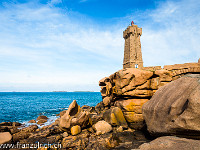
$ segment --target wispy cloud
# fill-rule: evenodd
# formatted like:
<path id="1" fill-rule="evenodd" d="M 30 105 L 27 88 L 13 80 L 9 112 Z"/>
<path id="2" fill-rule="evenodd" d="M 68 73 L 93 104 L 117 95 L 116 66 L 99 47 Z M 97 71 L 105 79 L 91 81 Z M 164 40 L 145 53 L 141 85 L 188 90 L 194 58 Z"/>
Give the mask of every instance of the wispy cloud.
<path id="1" fill-rule="evenodd" d="M 160 65 L 189 62 L 196 61 L 200 55 L 200 47 L 199 43 L 200 37 L 200 2 L 197 0 L 190 0 L 190 2 L 184 0 L 176 2 L 171 1 L 159 3 L 158 7 L 153 10 L 148 10 L 144 12 L 134 12 L 134 14 L 126 16 L 122 18 L 115 18 L 111 21 L 115 22 L 108 26 L 104 23 L 98 24 L 93 20 L 78 13 L 54 7 L 53 6 L 62 2 L 59 0 L 52 0 L 46 5 L 33 2 L 21 4 L 15 4 L 5 3 L 3 8 L 0 8 L 0 91 L 16 90 L 27 91 L 67 90 L 99 90 L 98 83 L 99 79 L 109 75 L 122 68 L 124 41 L 122 37 L 122 32 L 127 26 L 127 22 L 130 22 L 130 18 L 134 18 L 136 23 L 143 28 L 143 34 L 141 38 L 144 64 L 147 66 L 154 65 Z"/>
<path id="2" fill-rule="evenodd" d="M 47 3 L 52 6 L 53 5 L 62 3 L 62 0 L 51 0 Z"/>
<path id="3" fill-rule="evenodd" d="M 54 7 L 48 7 L 48 5 L 33 5 L 33 3 L 27 3 L 25 4 L 5 5 L 5 9 L 0 10 L 0 20 L 4 21 L 0 25 L 1 34 L 0 43 L 1 46 L 0 51 L 0 58 L 1 68 L 0 66 L 1 77 L 0 84 L 4 84 L 0 87 L 7 85 L 5 84 L 16 86 L 16 90 L 20 89 L 20 85 L 34 86 L 32 84 L 40 86 L 43 84 L 52 84 L 52 91 L 57 85 L 61 85 L 69 90 L 75 90 L 73 84 L 76 85 L 80 84 L 80 86 L 91 84 L 96 88 L 93 90 L 98 90 L 98 80 L 102 78 L 103 76 L 108 75 L 118 69 L 121 64 L 120 57 L 123 58 L 122 53 L 123 55 L 123 41 L 120 30 L 114 33 L 108 30 L 100 30 L 99 27 L 95 28 L 90 25 L 90 20 L 85 17 L 84 22 L 80 22 L 67 14 L 63 14 L 62 11 Z"/>
<path id="4" fill-rule="evenodd" d="M 145 65 L 163 65 L 168 64 L 192 62 L 196 62 L 200 56 L 200 46 L 199 42 L 200 38 L 200 1 L 196 0 L 191 0 L 189 1 L 184 0 L 175 2 L 171 1 L 163 3 L 160 3 L 159 7 L 155 10 L 148 12 L 148 19 L 142 24 L 143 28 L 142 43 L 143 52 L 145 63 Z"/>

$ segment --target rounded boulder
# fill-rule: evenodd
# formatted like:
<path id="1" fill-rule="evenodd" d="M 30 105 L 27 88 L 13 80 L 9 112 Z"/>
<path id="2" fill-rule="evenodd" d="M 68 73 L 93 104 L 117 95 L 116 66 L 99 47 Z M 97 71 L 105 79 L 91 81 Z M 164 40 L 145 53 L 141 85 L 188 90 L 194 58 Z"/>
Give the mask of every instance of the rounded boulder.
<path id="1" fill-rule="evenodd" d="M 107 122 L 102 120 L 103 121 L 98 121 L 94 126 L 95 131 L 96 129 L 96 133 L 100 134 L 101 133 L 102 134 L 107 133 L 111 131 L 112 131 L 112 126 L 108 123 Z"/>
<path id="2" fill-rule="evenodd" d="M 150 100 L 143 105 L 143 116 L 147 125 L 148 130 L 151 134 L 156 136 L 165 135 L 178 135 L 184 137 L 190 137 L 200 139 L 200 82 L 200 74 L 189 74 L 191 75 L 186 75 L 160 88 Z"/>

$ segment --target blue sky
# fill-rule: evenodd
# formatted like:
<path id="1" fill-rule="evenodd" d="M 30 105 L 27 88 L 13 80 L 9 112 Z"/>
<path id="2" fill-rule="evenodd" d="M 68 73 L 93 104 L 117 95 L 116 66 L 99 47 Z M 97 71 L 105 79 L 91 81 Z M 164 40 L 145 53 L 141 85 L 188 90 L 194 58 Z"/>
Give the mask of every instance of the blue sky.
<path id="1" fill-rule="evenodd" d="M 45 91 L 64 90 L 69 91 L 84 90 L 99 91 L 98 82 L 100 79 L 122 69 L 124 45 L 124 40 L 122 36 L 123 31 L 130 23 L 133 20 L 138 26 L 143 28 L 143 34 L 141 38 L 144 65 L 147 66 L 162 65 L 160 66 L 179 63 L 196 62 L 200 56 L 200 0 L 99 0 L 37 0 L 33 1 L 27 0 L 0 0 L 0 91 Z"/>

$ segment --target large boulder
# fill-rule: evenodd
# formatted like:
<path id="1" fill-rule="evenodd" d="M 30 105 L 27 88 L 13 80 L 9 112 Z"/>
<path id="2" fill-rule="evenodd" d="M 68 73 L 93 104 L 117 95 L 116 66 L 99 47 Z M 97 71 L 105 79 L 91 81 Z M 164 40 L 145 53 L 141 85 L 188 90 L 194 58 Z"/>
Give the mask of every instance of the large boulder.
<path id="1" fill-rule="evenodd" d="M 111 131 L 112 131 L 112 126 L 108 123 L 107 122 L 102 120 L 103 121 L 99 121 L 94 125 L 94 129 L 95 129 L 97 134 L 102 134 L 107 133 Z"/>
<path id="2" fill-rule="evenodd" d="M 147 98 L 147 99 L 153 95 L 154 91 L 153 90 L 155 89 L 151 89 L 151 80 L 153 76 L 155 76 L 153 71 L 150 71 L 133 68 L 126 68 L 128 69 L 123 69 L 116 72 L 108 77 L 104 78 L 98 82 L 101 87 L 101 94 L 103 99 L 103 103 L 105 107 L 113 106 L 113 104 L 112 102 L 119 98 L 124 97 L 132 97 Z M 159 75 L 155 75 L 158 77 L 159 77 Z M 157 83 L 157 82 L 158 81 L 154 82 Z"/>
<path id="3" fill-rule="evenodd" d="M 121 109 L 117 107 L 113 107 L 113 108 L 106 110 L 103 114 L 103 119 L 107 122 L 114 126 L 123 126 L 125 128 L 129 127 L 128 126 L 123 114 L 122 110 Z"/>
<path id="4" fill-rule="evenodd" d="M 114 93 L 117 95 L 124 95 L 135 96 L 142 97 L 151 96 L 146 90 L 142 90 L 145 89 L 149 88 L 149 84 L 145 84 L 147 81 L 147 80 L 153 76 L 153 72 L 149 71 L 142 70 L 133 68 L 127 68 L 129 69 L 124 69 L 117 72 L 112 76 L 111 74 L 111 77 L 115 84 L 115 89 Z M 136 90 L 137 87 L 144 84 L 146 85 L 143 88 L 143 89 L 141 89 Z"/>
<path id="5" fill-rule="evenodd" d="M 89 112 L 85 111 L 82 111 L 82 110 L 78 104 L 77 103 L 75 99 L 70 105 L 68 109 L 64 115 L 62 116 L 61 117 L 59 124 L 60 127 L 65 130 L 66 129 L 70 129 L 70 127 L 77 125 L 81 126 L 82 127 L 86 127 L 88 125 L 89 121 Z"/>
<path id="6" fill-rule="evenodd" d="M 43 115 L 40 116 L 37 116 L 39 117 L 35 120 L 47 119 L 46 120 L 49 118 Z"/>
<path id="7" fill-rule="evenodd" d="M 143 105 L 143 115 L 147 125 L 149 132 L 153 135 L 181 135 L 185 137 L 200 138 L 200 81 L 200 74 L 193 74 L 189 75 L 186 75 L 160 88 L 150 100 Z"/>
<path id="8" fill-rule="evenodd" d="M 48 119 L 49 118 L 43 115 L 42 115 L 40 116 L 35 120 L 37 120 L 37 124 L 40 125 L 45 124 L 43 123 L 47 122 Z"/>
<path id="9" fill-rule="evenodd" d="M 82 111 L 79 113 L 74 117 L 72 119 L 70 124 L 72 125 L 70 126 L 79 125 L 84 128 L 85 127 L 89 124 L 89 113 L 84 111 Z"/>
<path id="10" fill-rule="evenodd" d="M 0 132 L 0 144 L 10 143 L 9 142 L 11 141 L 12 137 L 12 135 L 8 132 Z"/>
<path id="11" fill-rule="evenodd" d="M 35 123 L 37 122 L 33 119 L 28 122 L 29 123 Z"/>
<path id="12" fill-rule="evenodd" d="M 142 113 L 142 108 L 143 104 L 147 102 L 149 100 L 147 99 L 128 99 L 126 100 L 122 100 L 116 101 L 114 105 L 122 109 L 122 110 L 124 114 L 124 116 L 129 125 L 129 127 L 133 128 L 134 129 L 142 129 L 144 126 L 144 121 Z"/>
<path id="13" fill-rule="evenodd" d="M 147 99 L 129 99 L 125 100 L 120 100 L 115 102 L 115 106 L 116 106 L 122 109 L 122 111 L 131 112 L 135 112 L 137 114 L 142 114 L 142 108 L 143 104 L 147 102 L 149 100 Z"/>
<path id="14" fill-rule="evenodd" d="M 71 128 L 71 133 L 72 135 L 76 135 L 80 133 L 81 131 L 81 127 L 78 125 L 76 125 Z"/>
<path id="15" fill-rule="evenodd" d="M 145 143 L 140 146 L 138 150 L 180 150 L 178 149 L 185 150 L 199 150 L 200 148 L 200 142 L 199 140 L 195 140 L 183 138 L 179 138 L 174 136 L 163 136 L 165 137 L 160 137 L 154 140 L 149 143 Z"/>
<path id="16" fill-rule="evenodd" d="M 62 128 L 70 128 L 70 123 L 72 118 L 70 117 L 73 116 L 74 116 L 80 112 L 80 105 L 79 107 L 76 101 L 77 100 L 74 100 L 69 106 L 68 110 L 67 110 L 63 116 L 62 115 L 60 121 L 59 126 Z"/>

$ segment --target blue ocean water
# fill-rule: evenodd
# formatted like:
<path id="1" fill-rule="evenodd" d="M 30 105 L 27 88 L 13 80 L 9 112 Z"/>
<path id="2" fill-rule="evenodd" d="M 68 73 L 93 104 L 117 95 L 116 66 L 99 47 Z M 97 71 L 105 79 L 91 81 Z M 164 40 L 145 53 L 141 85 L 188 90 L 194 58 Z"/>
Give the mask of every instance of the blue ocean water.
<path id="1" fill-rule="evenodd" d="M 100 102 L 102 100 L 100 92 L 0 92 L 0 111 L 1 109 L 0 118 L 0 122 L 14 122 L 14 121 L 22 123 L 26 122 L 32 119 L 36 119 L 39 115 L 44 115 L 50 118 L 55 116 L 61 111 L 68 108 L 68 107 L 73 100 L 77 100 L 77 103 L 81 106 L 85 105 L 94 106 Z"/>

